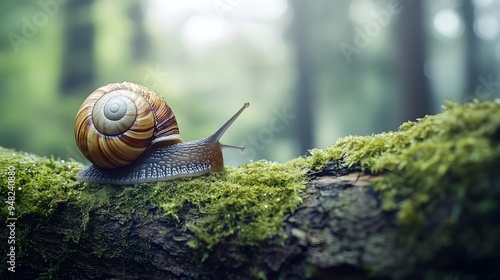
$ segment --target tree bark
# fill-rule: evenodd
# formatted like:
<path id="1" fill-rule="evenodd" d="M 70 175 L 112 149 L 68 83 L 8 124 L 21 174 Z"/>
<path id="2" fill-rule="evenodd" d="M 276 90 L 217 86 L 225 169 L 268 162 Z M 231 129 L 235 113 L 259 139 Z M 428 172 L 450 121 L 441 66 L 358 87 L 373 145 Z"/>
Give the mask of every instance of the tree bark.
<path id="1" fill-rule="evenodd" d="M 61 204 L 50 219 L 43 220 L 26 218 L 19 222 L 18 229 L 30 229 L 21 257 L 17 261 L 15 277 L 19 279 L 36 279 L 41 276 L 69 279 L 250 279 L 266 277 L 270 279 L 304 279 L 312 277 L 318 279 L 341 279 L 354 276 L 358 279 L 368 278 L 367 266 L 379 276 L 393 278 L 406 273 L 406 262 L 400 249 L 399 230 L 395 225 L 394 215 L 380 210 L 379 197 L 372 190 L 371 182 L 374 177 L 359 170 L 342 168 L 335 164 L 330 164 L 322 171 L 311 175 L 303 196 L 303 204 L 286 218 L 283 227 L 286 237 L 274 237 L 264 241 L 261 246 L 238 246 L 223 242 L 210 250 L 201 250 L 190 247 L 187 242 L 195 236 L 192 227 L 199 214 L 196 209 L 185 207 L 179 216 L 180 222 L 165 217 L 159 210 L 148 205 L 138 205 L 134 213 L 124 213 L 116 201 L 111 201 L 109 205 L 103 205 L 88 213 L 76 203 Z M 6 245 L 6 235 L 1 235 L 2 243 Z M 128 203 L 138 202 L 132 197 Z"/>
<path id="2" fill-rule="evenodd" d="M 95 192 L 93 210 L 87 211 L 83 205 L 76 202 L 61 201 L 56 211 L 49 217 L 26 217 L 16 221 L 17 238 L 24 244 L 15 244 L 22 249 L 16 258 L 16 272 L 0 271 L 0 279 L 362 279 L 452 279 L 498 279 L 499 274 L 496 269 L 498 262 L 497 254 L 489 255 L 490 248 L 477 248 L 474 254 L 468 254 L 466 249 L 453 243 L 451 236 L 444 236 L 448 242 L 445 247 L 434 254 L 423 258 L 416 253 L 426 241 L 435 237 L 434 227 L 445 222 L 453 204 L 443 202 L 435 208 L 433 217 L 428 220 L 416 241 L 411 247 L 408 237 L 408 229 L 397 224 L 396 211 L 382 211 L 378 193 L 373 190 L 373 181 L 381 176 L 364 173 L 358 168 L 348 168 L 335 162 L 326 165 L 321 171 L 309 174 L 307 186 L 302 194 L 303 201 L 293 213 L 288 213 L 282 225 L 285 235 L 271 237 L 254 246 L 234 245 L 229 237 L 210 249 L 192 247 L 189 242 L 196 237 L 193 228 L 201 215 L 196 207 L 186 204 L 179 214 L 179 221 L 166 217 L 162 211 L 151 205 L 143 205 L 140 187 L 134 194 L 124 193 L 120 187 L 113 188 L 111 199 L 105 202 L 101 201 L 99 191 L 111 186 L 98 186 L 83 191 Z M 481 229 L 494 234 L 497 223 L 486 218 Z M 7 234 L 1 233 L 0 238 L 1 244 L 7 244 Z"/>

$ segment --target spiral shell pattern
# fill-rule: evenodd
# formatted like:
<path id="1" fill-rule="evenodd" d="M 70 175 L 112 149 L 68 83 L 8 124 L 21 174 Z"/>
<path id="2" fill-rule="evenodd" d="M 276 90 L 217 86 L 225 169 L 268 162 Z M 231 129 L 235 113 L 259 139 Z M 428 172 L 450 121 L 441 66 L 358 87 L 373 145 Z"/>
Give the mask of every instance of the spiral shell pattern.
<path id="1" fill-rule="evenodd" d="M 87 159 L 97 165 L 104 168 L 113 169 L 129 165 L 144 153 L 155 139 L 164 139 L 169 145 L 182 142 L 174 114 L 162 96 L 143 86 L 126 82 L 106 85 L 96 90 L 87 97 L 77 113 L 74 131 L 77 145 Z"/>

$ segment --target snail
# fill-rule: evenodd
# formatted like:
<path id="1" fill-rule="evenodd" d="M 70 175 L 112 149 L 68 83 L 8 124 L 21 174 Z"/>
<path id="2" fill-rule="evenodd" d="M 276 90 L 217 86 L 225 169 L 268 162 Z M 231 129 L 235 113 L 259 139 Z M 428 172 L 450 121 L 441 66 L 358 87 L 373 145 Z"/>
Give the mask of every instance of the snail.
<path id="1" fill-rule="evenodd" d="M 184 142 L 181 137 L 175 116 L 165 99 L 154 91 L 146 87 L 128 82 L 109 84 L 99 88 L 90 94 L 81 106 L 76 116 L 74 132 L 78 148 L 89 161 L 94 164 L 82 170 L 77 175 L 78 181 L 122 185 L 147 182 L 166 181 L 179 178 L 200 176 L 208 173 L 222 171 L 224 167 L 222 148 L 235 148 L 243 150 L 245 148 L 221 144 L 219 140 L 225 132 L 245 109 L 249 107 L 249 103 L 244 103 L 243 107 L 220 128 L 214 134 L 200 140 Z"/>

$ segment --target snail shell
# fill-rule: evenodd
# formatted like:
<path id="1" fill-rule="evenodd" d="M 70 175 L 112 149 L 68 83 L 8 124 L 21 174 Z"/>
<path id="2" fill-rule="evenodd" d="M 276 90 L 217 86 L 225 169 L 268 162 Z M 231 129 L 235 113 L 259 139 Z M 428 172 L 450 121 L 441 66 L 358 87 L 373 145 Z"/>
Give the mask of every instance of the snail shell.
<path id="1" fill-rule="evenodd" d="M 220 128 L 214 134 L 199 140 L 184 142 L 180 136 L 176 119 L 171 109 L 162 97 L 155 92 L 143 86 L 126 82 L 106 85 L 96 90 L 88 96 L 77 113 L 74 131 L 77 145 L 84 155 L 93 165 L 79 172 L 77 176 L 78 180 L 82 181 L 123 185 L 128 184 L 171 180 L 179 178 L 198 176 L 212 172 L 222 171 L 224 167 L 223 161 L 222 148 L 245 148 L 221 144 L 219 140 L 226 131 L 249 104 L 248 102 Z"/>
<path id="2" fill-rule="evenodd" d="M 74 132 L 77 145 L 87 159 L 100 167 L 112 169 L 129 165 L 145 152 L 152 143 L 162 141 L 172 144 L 182 142 L 175 116 L 163 97 L 151 90 L 143 86 L 127 82 L 110 84 L 102 87 L 91 93 L 83 103 L 77 113 Z"/>

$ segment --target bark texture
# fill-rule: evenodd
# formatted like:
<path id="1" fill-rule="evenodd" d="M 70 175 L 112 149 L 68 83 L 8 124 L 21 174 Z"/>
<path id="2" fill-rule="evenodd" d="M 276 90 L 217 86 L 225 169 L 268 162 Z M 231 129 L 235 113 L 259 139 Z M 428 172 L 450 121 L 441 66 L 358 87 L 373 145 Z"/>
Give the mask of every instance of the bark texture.
<path id="1" fill-rule="evenodd" d="M 191 225 L 195 224 L 199 213 L 187 204 L 182 211 L 179 222 L 166 218 L 159 210 L 147 205 L 137 205 L 132 213 L 122 211 L 123 207 L 113 202 L 88 213 L 75 203 L 62 204 L 53 216 L 43 221 L 26 219 L 19 221 L 19 229 L 30 229 L 23 248 L 22 257 L 18 258 L 15 274 L 4 272 L 4 277 L 14 276 L 17 279 L 239 279 L 421 279 L 423 271 L 449 269 L 454 270 L 453 252 L 445 254 L 446 263 L 435 262 L 417 263 L 405 248 L 404 233 L 396 224 L 396 214 L 381 211 L 379 197 L 372 187 L 373 175 L 365 174 L 356 168 L 350 169 L 331 163 L 320 172 L 312 174 L 303 195 L 304 200 L 297 210 L 287 216 L 283 226 L 287 237 L 271 237 L 259 246 L 238 246 L 223 242 L 211 249 L 194 249 L 187 244 L 195 236 Z M 2 235 L 2 243 L 6 244 L 6 235 Z M 135 203 L 133 197 L 128 202 Z"/>

